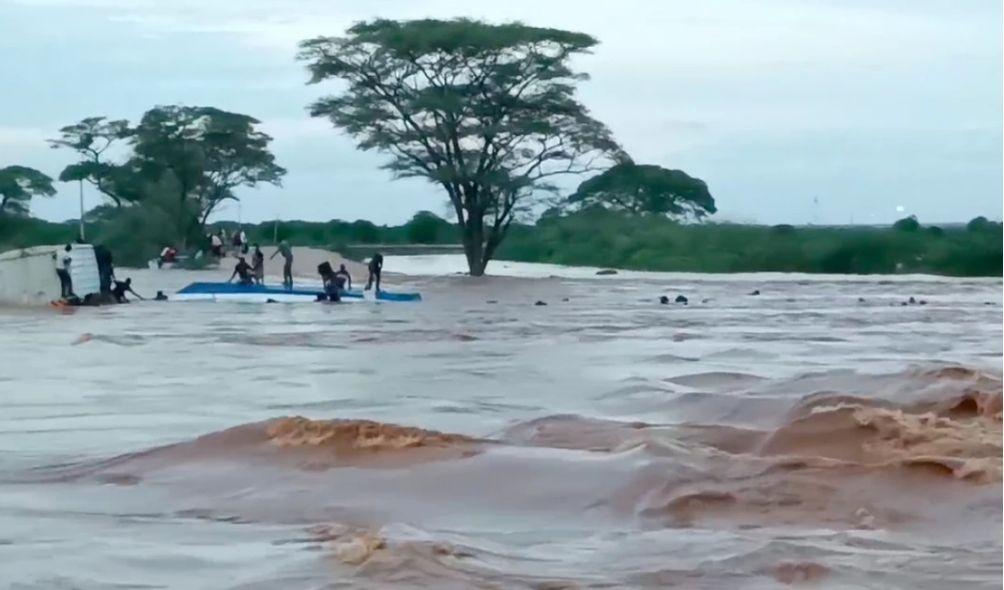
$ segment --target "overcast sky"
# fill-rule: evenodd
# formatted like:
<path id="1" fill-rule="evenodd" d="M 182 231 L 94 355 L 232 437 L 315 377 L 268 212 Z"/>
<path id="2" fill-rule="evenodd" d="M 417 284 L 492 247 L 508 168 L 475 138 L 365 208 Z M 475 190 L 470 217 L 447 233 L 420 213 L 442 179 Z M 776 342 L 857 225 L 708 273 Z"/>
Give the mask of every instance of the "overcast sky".
<path id="1" fill-rule="evenodd" d="M 135 120 L 157 103 L 213 106 L 256 116 L 273 137 L 278 162 L 289 170 L 283 188 L 241 189 L 242 206 L 228 205 L 217 217 L 242 220 L 361 218 L 397 224 L 423 208 L 445 214 L 445 197 L 431 185 L 417 180 L 392 181 L 375 152 L 362 153 L 325 121 L 309 119 L 304 107 L 331 86 L 305 86 L 306 72 L 294 59 L 298 40 L 317 35 L 339 35 L 355 21 L 378 17 L 397 19 L 468 16 L 498 22 L 514 20 L 590 33 L 601 41 L 595 52 L 575 64 L 593 77 L 581 86 L 580 99 L 606 124 L 637 162 L 682 169 L 707 181 L 719 206 L 718 219 L 770 223 L 882 223 L 913 213 L 927 222 L 963 221 L 980 214 L 1000 220 L 1002 204 L 1002 71 L 1001 4 L 999 0 L 720 0 L 583 2 L 579 0 L 373 0 L 349 2 L 326 0 L 0 0 L 0 166 L 18 164 L 33 166 L 55 177 L 74 155 L 49 149 L 44 140 L 55 136 L 58 128 L 92 114 Z M 33 202 L 34 214 L 56 221 L 77 216 L 77 186 L 61 185 L 58 197 Z M 88 207 L 99 203 L 96 191 L 88 189 Z"/>

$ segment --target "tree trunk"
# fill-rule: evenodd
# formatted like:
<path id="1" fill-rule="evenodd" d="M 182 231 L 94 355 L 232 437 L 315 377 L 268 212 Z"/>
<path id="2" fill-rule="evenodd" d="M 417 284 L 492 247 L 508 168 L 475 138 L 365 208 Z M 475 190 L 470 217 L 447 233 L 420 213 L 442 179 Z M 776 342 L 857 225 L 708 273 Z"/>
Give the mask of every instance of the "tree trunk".
<path id="1" fill-rule="evenodd" d="M 470 275 L 476 277 L 483 276 L 485 270 L 486 262 L 484 259 L 484 234 L 483 219 L 479 216 L 473 216 L 468 218 L 467 222 L 463 228 L 463 242 L 465 253 L 468 263 Z"/>

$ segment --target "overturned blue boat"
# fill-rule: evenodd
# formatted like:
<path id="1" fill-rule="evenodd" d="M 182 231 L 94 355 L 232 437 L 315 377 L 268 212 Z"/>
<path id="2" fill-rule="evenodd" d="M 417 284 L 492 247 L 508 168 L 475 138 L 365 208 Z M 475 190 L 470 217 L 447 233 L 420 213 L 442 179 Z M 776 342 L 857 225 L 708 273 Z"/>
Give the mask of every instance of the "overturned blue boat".
<path id="1" fill-rule="evenodd" d="M 180 300 L 221 300 L 255 302 L 313 302 L 325 294 L 320 286 L 295 286 L 291 288 L 269 285 L 242 285 L 237 283 L 217 282 L 194 282 L 178 291 L 171 299 Z M 381 291 L 366 291 L 355 289 L 341 291 L 342 302 L 382 301 L 395 302 L 416 302 L 422 299 L 420 293 L 412 293 Z"/>

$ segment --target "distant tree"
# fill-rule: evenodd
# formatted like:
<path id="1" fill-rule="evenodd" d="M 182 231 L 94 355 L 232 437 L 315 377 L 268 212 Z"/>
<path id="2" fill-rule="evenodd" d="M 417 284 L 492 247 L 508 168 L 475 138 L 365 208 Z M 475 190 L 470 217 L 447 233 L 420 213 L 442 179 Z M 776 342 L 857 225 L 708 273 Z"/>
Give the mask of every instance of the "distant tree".
<path id="1" fill-rule="evenodd" d="M 279 186 L 286 170 L 275 163 L 275 158 L 268 148 L 272 138 L 255 128 L 260 122 L 252 117 L 208 107 L 156 106 L 145 113 L 133 134 L 134 168 L 146 177 L 159 180 L 168 175 L 175 179 L 179 200 L 193 203 L 198 228 L 203 228 L 214 209 L 224 200 L 238 200 L 233 191 L 238 186 L 255 186 L 261 182 Z"/>
<path id="2" fill-rule="evenodd" d="M 380 232 L 378 227 L 373 223 L 367 220 L 357 220 L 351 224 L 349 229 L 351 238 L 357 242 L 370 244 L 379 242 L 380 238 Z"/>
<path id="3" fill-rule="evenodd" d="M 88 117 L 75 124 L 60 128 L 61 138 L 48 141 L 52 148 L 68 148 L 77 152 L 81 157 L 79 161 L 64 168 L 59 177 L 61 182 L 80 181 L 89 182 L 114 203 L 116 207 L 121 207 L 123 202 L 136 201 L 140 195 L 134 181 L 133 170 L 107 161 L 107 153 L 115 144 L 131 137 L 133 132 L 127 120 L 108 120 L 104 117 Z"/>
<path id="4" fill-rule="evenodd" d="M 588 52 L 598 41 L 587 35 L 563 30 L 531 27 L 516 23 L 493 25 L 467 19 L 402 21 L 378 20 L 353 25 L 344 37 L 320 37 L 301 42 L 299 58 L 307 63 L 312 84 L 333 78 L 347 82 L 341 94 L 322 98 L 310 106 L 311 116 L 324 117 L 356 139 L 361 150 L 375 149 L 392 157 L 385 167 L 399 177 L 422 177 L 442 187 L 454 208 L 471 275 L 482 275 L 517 214 L 527 211 L 542 193 L 555 190 L 551 177 L 597 169 L 595 163 L 606 157 L 620 157 L 620 149 L 605 126 L 591 117 L 575 97 L 575 82 L 586 77 L 572 70 L 568 63 L 573 56 Z"/>
<path id="5" fill-rule="evenodd" d="M 30 201 L 33 197 L 42 196 L 53 196 L 56 192 L 52 185 L 52 178 L 37 170 L 29 167 L 11 165 L 0 169 L 0 216 L 16 216 L 27 215 L 30 210 Z"/>
<path id="6" fill-rule="evenodd" d="M 992 222 L 982 215 L 974 218 L 967 223 L 967 230 L 972 232 L 1001 231 L 1001 224 Z"/>
<path id="7" fill-rule="evenodd" d="M 576 192 L 566 199 L 569 204 L 580 208 L 597 205 L 638 215 L 647 214 L 699 219 L 718 210 L 705 182 L 678 170 L 672 170 L 653 165 L 639 165 L 628 161 L 620 163 L 580 184 Z"/>
<path id="8" fill-rule="evenodd" d="M 920 224 L 915 215 L 913 215 L 901 219 L 895 222 L 892 227 L 896 230 L 906 232 L 917 232 L 920 228 Z"/>
<path id="9" fill-rule="evenodd" d="M 134 128 L 126 120 L 108 120 L 103 117 L 90 117 L 60 130 L 61 138 L 49 141 L 54 148 L 70 148 L 81 154 L 82 160 L 67 167 L 60 176 L 61 181 L 83 180 L 91 183 L 118 207 L 155 197 L 158 203 L 149 212 L 152 217 L 162 218 L 166 215 L 182 216 L 168 225 L 181 233 L 175 238 L 182 247 L 190 239 L 200 235 L 208 218 L 222 201 L 238 199 L 233 191 L 239 186 L 254 186 L 260 183 L 279 185 L 286 171 L 275 163 L 275 158 L 268 148 L 272 138 L 258 129 L 259 121 L 247 115 L 233 113 L 210 107 L 192 107 L 169 105 L 148 110 Z M 125 154 L 122 164 L 107 161 L 108 152 L 117 141 L 127 141 L 131 151 Z M 178 206 L 167 206 L 164 201 L 173 190 Z M 109 218 L 109 211 L 101 211 L 103 218 Z M 140 212 L 128 218 L 137 219 Z"/>
<path id="10" fill-rule="evenodd" d="M 406 236 L 410 242 L 422 244 L 432 244 L 438 242 L 442 230 L 449 227 L 449 223 L 432 212 L 426 211 L 420 211 L 413 216 L 405 225 Z"/>

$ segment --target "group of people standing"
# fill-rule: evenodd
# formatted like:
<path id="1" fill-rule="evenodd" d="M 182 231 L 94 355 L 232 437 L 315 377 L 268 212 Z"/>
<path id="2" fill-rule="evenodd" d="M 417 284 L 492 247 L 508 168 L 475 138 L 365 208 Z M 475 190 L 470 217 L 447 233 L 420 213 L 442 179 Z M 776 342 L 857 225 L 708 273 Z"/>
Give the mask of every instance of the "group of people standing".
<path id="1" fill-rule="evenodd" d="M 255 242 L 251 255 L 250 265 L 245 256 L 240 255 L 228 282 L 233 282 L 236 278 L 238 284 L 247 286 L 264 284 L 264 269 L 265 257 L 259 245 Z M 331 301 L 340 301 L 342 292 L 352 288 L 352 277 L 344 263 L 335 271 L 329 262 L 324 262 L 317 266 L 322 281 L 324 296 Z M 283 258 L 283 287 L 291 290 L 293 286 L 292 266 L 294 257 L 292 249 L 288 241 L 283 240 L 269 259 L 273 259 L 280 254 Z M 369 290 L 375 285 L 376 291 L 380 291 L 383 262 L 383 256 L 377 251 L 368 262 L 369 275 L 365 289 Z"/>
<path id="2" fill-rule="evenodd" d="M 221 228 L 215 233 L 207 234 L 211 254 L 219 258 L 224 257 L 229 249 L 238 254 L 246 256 L 249 251 L 249 244 L 246 233 L 243 229 L 239 229 L 230 236 L 225 228 Z"/>
<path id="3" fill-rule="evenodd" d="M 238 261 L 228 282 L 231 282 L 238 277 L 238 284 L 247 285 L 257 284 L 261 286 L 264 282 L 264 266 L 265 260 L 264 255 L 260 248 L 259 244 L 255 243 L 251 255 L 251 263 L 247 263 L 246 252 L 238 256 Z M 281 254 L 284 260 L 283 271 L 283 284 L 285 288 L 291 289 L 293 284 L 292 270 L 293 258 L 292 250 L 288 242 L 283 240 L 271 256 L 270 260 Z"/>

